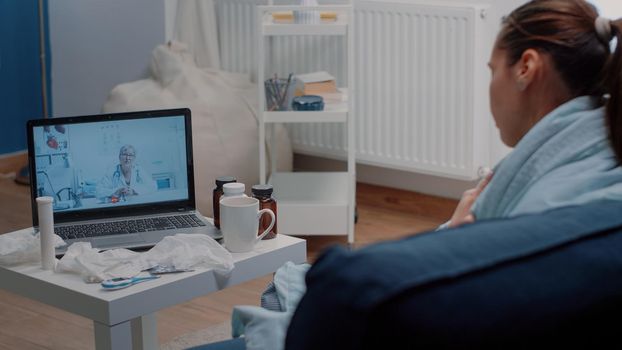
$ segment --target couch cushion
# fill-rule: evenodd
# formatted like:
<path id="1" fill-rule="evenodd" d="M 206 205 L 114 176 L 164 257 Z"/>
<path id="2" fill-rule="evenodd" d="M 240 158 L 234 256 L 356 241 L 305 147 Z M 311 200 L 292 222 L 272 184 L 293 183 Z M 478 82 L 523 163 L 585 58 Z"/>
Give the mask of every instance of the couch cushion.
<path id="1" fill-rule="evenodd" d="M 334 348 L 375 348 L 393 340 L 413 346 L 422 345 L 479 347 L 492 346 L 508 347 L 547 341 L 571 343 L 614 334 L 606 319 L 619 314 L 622 307 L 622 202 L 604 201 L 581 206 L 557 209 L 542 214 L 523 216 L 508 220 L 484 221 L 457 229 L 414 236 L 403 240 L 378 244 L 352 253 L 336 247 L 325 253 L 307 274 L 308 290 L 292 320 L 287 339 L 287 347 L 293 349 Z"/>

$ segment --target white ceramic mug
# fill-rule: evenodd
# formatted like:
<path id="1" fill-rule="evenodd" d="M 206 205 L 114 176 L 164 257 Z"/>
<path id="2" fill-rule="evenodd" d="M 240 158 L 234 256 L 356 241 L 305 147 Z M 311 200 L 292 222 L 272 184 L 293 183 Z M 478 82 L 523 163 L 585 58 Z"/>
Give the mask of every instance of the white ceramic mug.
<path id="1" fill-rule="evenodd" d="M 221 230 L 224 240 L 224 246 L 230 251 L 235 253 L 251 251 L 256 243 L 260 241 L 273 227 L 275 223 L 275 214 L 269 209 L 265 209 L 259 210 L 259 202 L 256 198 L 246 197 L 227 197 L 220 200 L 220 218 Z M 271 215 L 271 222 L 269 226 L 261 235 L 257 236 L 261 217 L 265 214 Z"/>

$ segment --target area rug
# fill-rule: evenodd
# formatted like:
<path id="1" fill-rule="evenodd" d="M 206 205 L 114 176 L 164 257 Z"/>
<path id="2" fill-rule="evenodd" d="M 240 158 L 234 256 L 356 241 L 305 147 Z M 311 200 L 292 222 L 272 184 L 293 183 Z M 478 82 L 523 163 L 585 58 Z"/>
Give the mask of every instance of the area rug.
<path id="1" fill-rule="evenodd" d="M 201 330 L 188 333 L 177 337 L 166 343 L 161 345 L 160 350 L 180 350 L 189 348 L 200 345 L 231 339 L 231 327 L 230 320 Z"/>

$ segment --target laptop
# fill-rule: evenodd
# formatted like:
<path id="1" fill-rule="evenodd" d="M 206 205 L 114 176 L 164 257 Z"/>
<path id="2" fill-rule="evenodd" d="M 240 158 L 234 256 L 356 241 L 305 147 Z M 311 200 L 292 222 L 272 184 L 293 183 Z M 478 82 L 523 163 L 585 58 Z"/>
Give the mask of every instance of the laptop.
<path id="1" fill-rule="evenodd" d="M 222 238 L 220 232 L 196 210 L 194 186 L 191 117 L 190 109 L 171 109 L 164 110 L 31 120 L 27 124 L 33 227 L 38 228 L 36 196 L 53 196 L 54 231 L 66 241 L 67 245 L 56 250 L 56 255 L 63 255 L 70 244 L 76 242 L 90 242 L 93 247 L 102 249 L 123 248 L 145 248 L 153 246 L 166 236 L 181 233 L 202 233 L 218 240 Z"/>

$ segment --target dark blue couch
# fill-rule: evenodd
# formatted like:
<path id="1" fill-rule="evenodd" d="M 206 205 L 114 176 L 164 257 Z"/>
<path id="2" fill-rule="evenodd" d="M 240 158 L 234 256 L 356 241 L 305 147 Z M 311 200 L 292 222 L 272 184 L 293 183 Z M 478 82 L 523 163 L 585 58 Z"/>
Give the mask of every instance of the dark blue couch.
<path id="1" fill-rule="evenodd" d="M 330 249 L 321 256 L 307 274 L 308 289 L 293 317 L 286 340 L 286 349 L 388 349 L 397 346 L 401 349 L 423 348 L 540 348 L 548 345 L 560 348 L 622 346 L 622 202 L 605 201 L 581 206 L 562 208 L 539 214 L 504 220 L 483 221 L 456 229 L 422 234 L 401 240 L 377 244 L 353 252 L 339 247 Z M 243 348 L 243 341 L 222 344 L 217 349 Z"/>
<path id="2" fill-rule="evenodd" d="M 622 347 L 622 202 L 607 201 L 582 206 L 562 208 L 537 215 L 524 216 L 513 219 L 482 222 L 457 229 L 420 235 L 398 241 L 378 244 L 353 253 L 337 247 L 325 253 L 314 265 L 307 275 L 308 290 L 293 318 L 288 331 L 286 349 L 381 349 L 397 343 L 403 348 L 538 348 L 548 345 L 560 348 Z"/>

